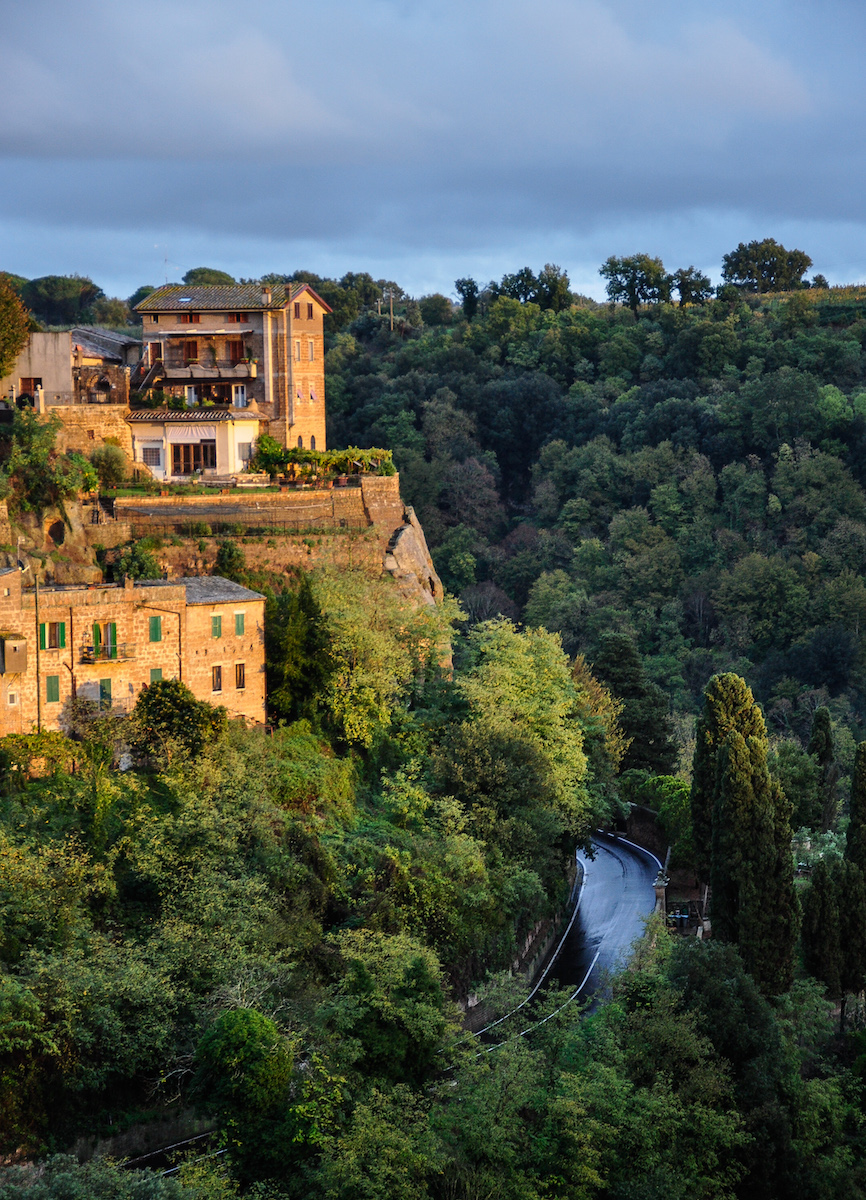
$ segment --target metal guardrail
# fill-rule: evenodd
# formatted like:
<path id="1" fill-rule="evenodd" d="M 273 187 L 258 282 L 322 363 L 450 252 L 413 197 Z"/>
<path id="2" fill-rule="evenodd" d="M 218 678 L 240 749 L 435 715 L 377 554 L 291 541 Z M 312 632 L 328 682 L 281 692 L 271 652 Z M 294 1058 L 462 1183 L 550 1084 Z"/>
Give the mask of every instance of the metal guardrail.
<path id="1" fill-rule="evenodd" d="M 125 642 L 120 643 L 97 645 L 91 643 L 80 646 L 80 663 L 98 663 L 118 661 L 130 661 L 136 658 L 136 644 Z"/>

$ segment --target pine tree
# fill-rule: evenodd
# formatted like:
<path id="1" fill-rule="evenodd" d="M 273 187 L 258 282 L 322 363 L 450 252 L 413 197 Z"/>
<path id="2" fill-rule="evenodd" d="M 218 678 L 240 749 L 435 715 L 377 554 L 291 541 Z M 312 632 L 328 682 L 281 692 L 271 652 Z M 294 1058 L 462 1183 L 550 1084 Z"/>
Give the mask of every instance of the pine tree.
<path id="1" fill-rule="evenodd" d="M 626 634 L 606 634 L 602 640 L 600 652 L 593 665 L 593 673 L 604 682 L 624 705 L 618 723 L 631 743 L 622 761 L 622 770 L 643 769 L 660 775 L 673 772 L 676 760 L 676 748 L 672 740 L 667 699 L 661 689 L 647 678 L 641 659 L 631 639 Z"/>
<path id="2" fill-rule="evenodd" d="M 847 832 L 845 857 L 848 861 L 856 864 L 862 871 L 866 871 L 866 742 L 861 742 L 857 747 L 851 786 L 850 806 L 849 811 L 850 821 Z"/>
<path id="3" fill-rule="evenodd" d="M 730 733 L 736 729 L 743 737 L 767 737 L 764 721 L 750 689 L 742 678 L 731 672 L 712 677 L 705 691 L 705 704 L 696 731 L 691 803 L 696 865 L 701 880 L 709 881 L 717 772 L 717 753 Z"/>

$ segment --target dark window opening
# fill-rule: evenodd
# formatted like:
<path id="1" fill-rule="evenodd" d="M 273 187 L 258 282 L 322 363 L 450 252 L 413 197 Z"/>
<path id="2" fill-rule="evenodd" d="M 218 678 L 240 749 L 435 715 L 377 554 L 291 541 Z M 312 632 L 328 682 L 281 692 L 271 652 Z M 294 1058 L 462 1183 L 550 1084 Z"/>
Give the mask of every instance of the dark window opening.
<path id="1" fill-rule="evenodd" d="M 177 475 L 193 474 L 198 471 L 210 469 L 216 469 L 216 440 L 205 440 L 198 443 L 178 443 L 172 445 L 172 474 Z"/>

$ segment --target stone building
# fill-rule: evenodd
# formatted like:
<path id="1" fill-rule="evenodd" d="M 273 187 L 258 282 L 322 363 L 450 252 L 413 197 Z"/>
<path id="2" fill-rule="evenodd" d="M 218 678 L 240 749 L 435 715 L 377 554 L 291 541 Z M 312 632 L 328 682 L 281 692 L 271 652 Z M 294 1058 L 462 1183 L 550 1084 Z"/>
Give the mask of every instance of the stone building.
<path id="1" fill-rule="evenodd" d="M 190 408 L 202 405 L 252 411 L 268 422 L 267 433 L 286 446 L 325 450 L 324 334 L 323 319 L 331 310 L 307 283 L 289 283 L 272 287 L 255 284 L 203 286 L 169 285 L 157 289 L 135 307 L 143 322 L 144 353 L 141 368 L 133 378 L 133 386 L 141 392 L 160 387 L 167 396 L 182 398 Z"/>
<path id="2" fill-rule="evenodd" d="M 224 479 L 240 474 L 247 469 L 257 439 L 264 423 L 256 412 L 215 407 L 177 410 L 163 408 L 155 410 L 145 409 L 131 411 L 126 418 L 132 434 L 132 460 L 147 467 L 153 477 L 159 480 L 180 480 L 192 475 Z"/>
<path id="3" fill-rule="evenodd" d="M 62 332 L 32 332 L 8 375 L 0 381 L 0 396 L 13 400 L 23 397 L 31 398 L 37 407 L 56 411 L 65 420 L 64 409 L 70 406 L 97 404 L 129 405 L 130 372 L 140 362 L 142 346 L 140 338 L 97 327 L 76 327 Z"/>
<path id="4" fill-rule="evenodd" d="M 265 719 L 264 596 L 229 580 L 207 576 L 165 581 L 127 581 L 125 585 L 61 586 L 39 587 L 38 604 L 35 589 L 22 589 L 22 573 L 15 567 L 0 570 L 0 735 L 31 731 L 38 724 L 47 729 L 62 728 L 65 703 L 72 697 L 85 698 L 129 712 L 143 687 L 159 679 L 180 678 L 198 699 L 226 706 L 230 716 L 261 722 Z"/>

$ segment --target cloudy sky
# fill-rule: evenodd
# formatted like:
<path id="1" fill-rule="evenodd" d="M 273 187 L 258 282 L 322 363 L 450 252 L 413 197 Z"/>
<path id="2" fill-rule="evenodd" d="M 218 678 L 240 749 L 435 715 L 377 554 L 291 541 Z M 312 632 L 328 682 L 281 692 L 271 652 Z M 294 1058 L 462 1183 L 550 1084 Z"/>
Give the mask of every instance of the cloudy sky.
<path id="1" fill-rule="evenodd" d="M 456 276 L 470 274 L 482 281 L 522 267 L 554 262 L 566 268 L 576 289 L 602 297 L 598 266 L 609 254 L 660 254 L 669 269 L 694 264 L 718 279 L 722 255 L 741 241 L 768 236 L 805 250 L 832 283 L 866 280 L 866 101 L 861 61 L 866 42 L 866 6 L 855 0 L 568 0 L 259 0 L 243 5 L 225 0 L 27 0 L 2 0 L 4 81 L 0 110 L 0 267 L 28 277 L 79 272 L 93 277 L 109 294 L 129 295 L 139 284 L 178 278 L 193 265 L 218 266 L 239 277 L 302 268 L 337 277 L 350 270 L 395 279 L 416 296 L 437 289 L 451 294 Z"/>

